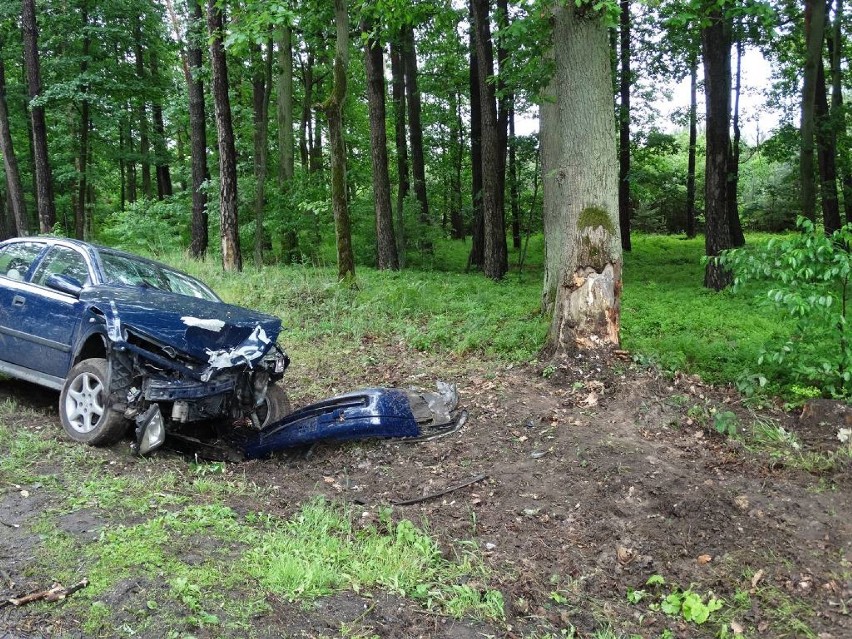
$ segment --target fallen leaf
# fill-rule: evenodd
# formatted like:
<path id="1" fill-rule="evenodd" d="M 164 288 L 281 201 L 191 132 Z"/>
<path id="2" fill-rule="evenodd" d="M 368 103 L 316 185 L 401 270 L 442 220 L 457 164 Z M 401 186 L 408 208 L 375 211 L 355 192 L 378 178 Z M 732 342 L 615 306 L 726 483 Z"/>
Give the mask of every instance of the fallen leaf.
<path id="1" fill-rule="evenodd" d="M 593 407 L 598 405 L 598 395 L 594 391 L 589 393 L 589 395 L 581 402 L 583 406 L 589 407 Z"/>
<path id="2" fill-rule="evenodd" d="M 30 494 L 29 491 L 25 490 L 21 490 L 20 493 L 21 496 L 25 498 L 29 497 Z"/>
<path id="3" fill-rule="evenodd" d="M 739 635 L 743 634 L 744 630 L 743 626 L 737 622 L 736 621 L 732 621 L 730 625 L 731 629 L 735 635 Z"/>
<path id="4" fill-rule="evenodd" d="M 697 563 L 700 565 L 704 565 L 712 561 L 712 556 L 708 554 L 703 554 L 697 557 Z"/>
<path id="5" fill-rule="evenodd" d="M 635 550 L 618 545 L 616 549 L 617 558 L 620 564 L 626 565 L 631 562 L 636 556 Z"/>
<path id="6" fill-rule="evenodd" d="M 735 497 L 734 501 L 737 507 L 743 510 L 747 510 L 749 506 L 749 498 L 745 495 L 741 495 L 736 497 Z"/>

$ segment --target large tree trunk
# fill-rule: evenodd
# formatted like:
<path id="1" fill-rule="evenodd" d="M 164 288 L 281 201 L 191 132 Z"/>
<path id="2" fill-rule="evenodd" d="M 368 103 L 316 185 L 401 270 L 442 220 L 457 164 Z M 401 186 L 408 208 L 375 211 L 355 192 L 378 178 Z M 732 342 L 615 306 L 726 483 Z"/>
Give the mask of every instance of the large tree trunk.
<path id="1" fill-rule="evenodd" d="M 496 85 L 497 105 L 497 123 L 498 145 L 497 149 L 498 165 L 498 177 L 497 191 L 499 203 L 499 209 L 503 217 L 503 227 L 505 235 L 505 198 L 509 127 L 508 123 L 514 99 L 506 84 L 505 77 L 508 70 L 508 53 L 503 45 L 504 37 L 494 38 L 497 56 L 497 81 Z M 495 17 L 497 29 L 508 29 L 509 21 L 508 4 L 507 0 L 497 0 Z M 505 236 L 503 242 L 505 245 Z"/>
<path id="2" fill-rule="evenodd" d="M 365 19 L 361 25 L 362 33 L 366 35 L 365 48 L 365 62 L 370 129 L 371 157 L 372 162 L 377 244 L 377 267 L 382 270 L 387 269 L 397 270 L 399 265 L 391 205 L 387 150 L 384 65 L 382 47 L 379 41 L 372 36 L 373 24 Z"/>
<path id="3" fill-rule="evenodd" d="M 740 247 L 745 245 L 745 239 L 739 215 L 738 204 L 738 188 L 741 131 L 739 124 L 739 104 L 741 89 L 741 64 L 743 52 L 742 36 L 738 33 L 736 45 L 737 57 L 734 93 L 733 124 L 733 137 L 728 165 L 727 204 L 728 220 L 731 237 L 731 242 L 734 247 Z"/>
<path id="4" fill-rule="evenodd" d="M 47 134 L 44 106 L 34 106 L 30 103 L 30 122 L 31 120 L 35 176 L 40 232 L 45 233 L 51 232 L 56 220 L 52 173 L 49 161 Z M 22 0 L 22 25 L 24 60 L 28 89 L 28 95 L 31 101 L 41 96 L 42 90 L 38 49 L 38 34 L 35 10 L 35 0 Z"/>
<path id="5" fill-rule="evenodd" d="M 619 214 L 621 241 L 623 251 L 631 251 L 630 219 L 630 92 L 632 81 L 630 66 L 631 49 L 630 40 L 630 0 L 620 0 L 620 44 L 619 53 L 620 60 L 619 89 L 620 98 L 619 111 Z"/>
<path id="6" fill-rule="evenodd" d="M 839 229 L 841 225 L 837 186 L 836 153 L 836 136 L 832 124 L 828 106 L 826 81 L 823 61 L 820 58 L 818 66 L 817 84 L 815 99 L 815 136 L 817 151 L 820 182 L 820 196 L 823 214 L 824 232 L 830 234 Z"/>
<path id="7" fill-rule="evenodd" d="M 607 28 L 601 17 L 591 13 L 578 15 L 579 10 L 560 2 L 553 5 L 553 52 L 555 70 L 547 94 L 555 98 L 541 104 L 542 170 L 544 190 L 543 220 L 546 251 L 542 310 L 553 316 L 547 342 L 548 350 L 556 353 L 619 343 L 622 259 L 618 215 L 618 178 L 617 147 L 612 115 L 612 83 Z"/>
<path id="8" fill-rule="evenodd" d="M 204 182 L 209 179 L 207 160 L 205 103 L 202 76 L 202 54 L 201 43 L 204 36 L 202 7 L 199 0 L 189 0 L 191 15 L 187 27 L 187 46 L 188 69 L 186 80 L 188 89 L 191 157 L 192 191 L 192 210 L 190 254 L 198 260 L 205 256 L 208 244 L 208 225 L 207 196 L 204 190 Z"/>
<path id="9" fill-rule="evenodd" d="M 404 216 L 404 202 L 410 190 L 409 173 L 408 148 L 406 136 L 406 107 L 404 65 L 402 60 L 401 45 L 392 40 L 390 45 L 391 59 L 392 95 L 394 110 L 395 143 L 397 166 L 397 174 L 398 182 L 396 208 L 396 224 L 395 228 L 397 245 L 397 250 L 400 267 L 405 267 L 405 239 Z"/>
<path id="10" fill-rule="evenodd" d="M 282 188 L 293 179 L 294 173 L 293 97 L 293 65 L 292 30 L 289 24 L 283 24 L 278 31 L 278 65 L 277 88 L 277 112 L 279 156 L 278 179 L 278 187 Z"/>
<path id="11" fill-rule="evenodd" d="M 814 115 L 818 69 L 822 54 L 826 7 L 825 0 L 805 0 L 805 24 L 806 54 L 803 72 L 801 111 L 800 171 L 802 215 L 813 221 L 816 219 L 816 195 L 814 175 L 814 151 L 815 119 Z"/>
<path id="12" fill-rule="evenodd" d="M 414 193 L 420 205 L 420 217 L 421 221 L 428 223 L 430 219 L 426 188 L 423 140 L 421 117 L 421 99 L 417 78 L 418 74 L 414 33 L 413 27 L 409 25 L 403 28 L 402 33 L 403 44 L 402 53 L 408 111 L 408 119 L 410 138 Z"/>
<path id="13" fill-rule="evenodd" d="M 484 226 L 482 208 L 482 193 L 483 185 L 482 162 L 482 112 L 479 88 L 479 65 L 477 51 L 475 30 L 473 26 L 474 18 L 473 0 L 470 1 L 470 16 L 471 26 L 469 32 L 470 64 L 469 70 L 470 116 L 471 171 L 472 177 L 471 190 L 472 212 L 471 247 L 468 262 L 468 267 L 482 267 L 484 260 Z"/>
<path id="14" fill-rule="evenodd" d="M 0 40 L 0 153 L 3 157 L 8 195 L 7 201 L 12 214 L 15 229 L 9 229 L 13 235 L 24 236 L 29 235 L 29 223 L 23 189 L 16 155 L 14 149 L 10 130 L 8 108 L 6 97 L 6 89 L 5 68 L 2 49 L 4 41 Z"/>
<path id="15" fill-rule="evenodd" d="M 702 29 L 702 49 L 704 66 L 706 105 L 705 228 L 705 250 L 707 255 L 713 259 L 721 251 L 732 247 L 727 208 L 728 166 L 730 151 L 730 93 L 731 83 L 730 52 L 731 44 L 730 25 L 719 9 L 711 11 L 709 25 Z M 707 262 L 704 285 L 719 291 L 728 285 L 731 279 L 730 273 L 712 259 Z"/>
<path id="16" fill-rule="evenodd" d="M 342 113 L 347 90 L 348 46 L 348 14 L 345 0 L 334 0 L 336 33 L 336 44 L 333 71 L 334 79 L 331 93 L 324 106 L 329 125 L 332 179 L 331 192 L 336 234 L 338 267 L 338 280 L 354 281 L 355 273 L 354 257 L 351 238 L 351 227 L 347 199 L 346 176 L 346 151 L 343 130 Z"/>
<path id="17" fill-rule="evenodd" d="M 482 199 L 483 237 L 483 272 L 487 277 L 497 280 L 501 279 L 508 269 L 503 207 L 503 199 L 499 177 L 502 163 L 500 159 L 500 138 L 495 100 L 494 85 L 488 81 L 493 75 L 493 58 L 488 9 L 488 0 L 473 0 L 474 23 L 478 64 L 479 93 L 482 119 L 482 166 L 483 182 Z"/>
<path id="18" fill-rule="evenodd" d="M 212 75 L 212 90 L 216 116 L 219 152 L 220 184 L 220 216 L 222 263 L 224 271 L 242 271 L 242 263 L 238 229 L 236 152 L 229 95 L 227 66 L 223 41 L 224 20 L 221 7 L 216 0 L 208 0 L 208 28 L 210 36 L 210 55 Z"/>
<path id="19" fill-rule="evenodd" d="M 686 236 L 693 239 L 696 235 L 696 158 L 697 136 L 697 73 L 698 57 L 694 51 L 690 57 L 690 96 L 689 119 L 689 137 L 688 160 L 686 191 Z"/>
<path id="20" fill-rule="evenodd" d="M 265 60 L 259 45 L 256 49 L 256 58 L 252 82 L 253 91 L 254 153 L 255 193 L 254 207 L 255 219 L 254 258 L 256 266 L 260 267 L 263 263 L 263 252 L 264 236 L 263 229 L 265 198 L 265 189 L 268 161 L 268 113 L 271 90 L 272 70 L 273 42 L 270 37 L 267 44 L 267 52 Z"/>

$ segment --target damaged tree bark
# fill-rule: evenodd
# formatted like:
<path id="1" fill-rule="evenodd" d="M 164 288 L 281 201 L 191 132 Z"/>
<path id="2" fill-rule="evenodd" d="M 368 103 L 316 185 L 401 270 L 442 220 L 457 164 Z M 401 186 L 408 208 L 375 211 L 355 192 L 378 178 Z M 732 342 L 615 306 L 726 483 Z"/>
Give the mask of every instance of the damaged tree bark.
<path id="1" fill-rule="evenodd" d="M 544 311 L 553 316 L 546 348 L 551 354 L 619 344 L 620 306 L 622 261 L 618 212 L 618 169 L 615 130 L 612 124 L 612 91 L 610 57 L 607 31 L 603 18 L 593 13 L 555 3 L 553 10 L 553 56 L 556 67 L 548 92 L 555 99 L 542 103 L 542 168 L 544 195 L 544 230 L 546 249 L 545 277 L 542 303 Z"/>

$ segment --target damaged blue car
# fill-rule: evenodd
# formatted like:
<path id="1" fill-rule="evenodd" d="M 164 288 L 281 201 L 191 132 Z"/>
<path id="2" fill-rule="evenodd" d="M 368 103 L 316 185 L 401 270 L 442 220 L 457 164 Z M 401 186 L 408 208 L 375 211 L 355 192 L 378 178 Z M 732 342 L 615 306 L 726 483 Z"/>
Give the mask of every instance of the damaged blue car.
<path id="1" fill-rule="evenodd" d="M 204 451 L 228 450 L 246 458 L 267 456 L 277 450 L 324 439 L 342 440 L 363 437 L 422 437 L 454 430 L 460 423 L 454 390 L 423 395 L 395 389 L 373 389 L 326 400 L 292 414 L 281 381 L 290 359 L 277 343 L 282 324 L 278 318 L 225 303 L 209 287 L 191 276 L 160 263 L 117 250 L 68 239 L 37 237 L 13 239 L 0 243 L 0 373 L 60 391 L 59 412 L 63 428 L 71 439 L 95 446 L 117 442 L 135 425 L 135 449 L 140 455 L 152 451 L 169 439 L 197 445 Z"/>

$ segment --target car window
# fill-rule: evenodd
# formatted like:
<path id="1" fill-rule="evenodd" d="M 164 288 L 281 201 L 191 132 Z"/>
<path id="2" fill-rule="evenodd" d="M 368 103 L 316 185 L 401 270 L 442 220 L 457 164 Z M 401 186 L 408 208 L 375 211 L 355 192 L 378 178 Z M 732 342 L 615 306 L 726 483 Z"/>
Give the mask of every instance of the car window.
<path id="1" fill-rule="evenodd" d="M 21 280 L 25 279 L 27 271 L 44 247 L 44 243 L 30 242 L 15 242 L 0 249 L 0 276 L 4 276 L 15 280 Z"/>
<path id="2" fill-rule="evenodd" d="M 215 301 L 220 301 L 206 286 L 191 278 L 175 271 L 161 267 L 157 264 L 106 251 L 100 251 L 101 260 L 104 270 L 106 282 L 112 284 L 148 287 L 194 297 Z"/>
<path id="3" fill-rule="evenodd" d="M 50 275 L 62 275 L 74 279 L 81 287 L 90 283 L 89 271 L 84 258 L 78 251 L 65 247 L 55 246 L 50 251 L 39 266 L 33 278 L 35 284 L 44 285 Z"/>

